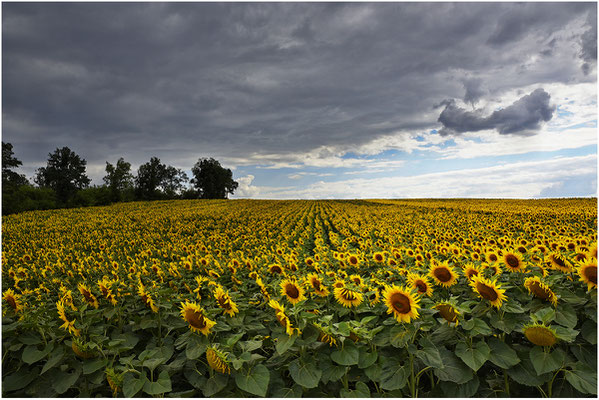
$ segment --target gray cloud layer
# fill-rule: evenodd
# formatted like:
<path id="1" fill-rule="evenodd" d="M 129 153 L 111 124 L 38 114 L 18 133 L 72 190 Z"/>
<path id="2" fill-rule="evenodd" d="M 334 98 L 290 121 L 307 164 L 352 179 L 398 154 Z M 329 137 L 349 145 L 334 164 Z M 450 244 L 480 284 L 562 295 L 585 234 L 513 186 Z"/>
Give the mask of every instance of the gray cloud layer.
<path id="1" fill-rule="evenodd" d="M 438 114 L 431 107 L 448 98 L 463 98 L 473 104 L 488 95 L 498 96 L 510 89 L 556 82 L 596 81 L 596 16 L 596 3 L 191 3 L 3 3 L 3 138 L 15 145 L 15 153 L 27 163 L 42 164 L 52 149 L 67 144 L 98 168 L 122 155 L 135 166 L 155 155 L 167 162 L 189 167 L 200 155 L 242 159 L 248 155 L 291 154 L 310 151 L 321 146 L 358 146 L 400 130 L 426 130 L 438 127 Z M 539 94 L 531 99 L 540 102 L 535 114 L 520 115 L 528 100 L 515 104 L 485 123 L 505 133 L 535 128 L 547 115 Z M 462 119 L 484 125 L 481 120 L 449 106 L 443 111 L 446 128 L 460 132 L 467 124 Z M 527 63 L 525 55 L 544 54 L 535 65 Z"/>
<path id="2" fill-rule="evenodd" d="M 542 89 L 537 89 L 531 93 L 522 97 L 509 106 L 500 110 L 495 111 L 487 117 L 482 116 L 480 111 L 468 111 L 457 106 L 453 100 L 444 102 L 445 108 L 441 113 L 438 120 L 444 126 L 439 132 L 442 136 L 446 135 L 495 129 L 502 134 L 529 134 L 539 129 L 541 123 L 549 121 L 552 117 L 555 107 L 550 104 L 550 95 Z"/>

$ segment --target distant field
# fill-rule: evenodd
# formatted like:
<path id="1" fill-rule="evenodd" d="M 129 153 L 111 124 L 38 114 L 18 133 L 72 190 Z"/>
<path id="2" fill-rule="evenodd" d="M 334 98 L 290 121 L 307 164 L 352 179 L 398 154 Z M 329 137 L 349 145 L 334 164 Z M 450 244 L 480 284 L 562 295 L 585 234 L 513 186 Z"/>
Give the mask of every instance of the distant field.
<path id="1" fill-rule="evenodd" d="M 509 397 L 595 397 L 597 393 L 597 199 L 553 199 L 545 200 L 405 200 L 303 201 L 199 200 L 117 204 L 113 206 L 23 213 L 2 218 L 3 363 L 2 392 L 4 396 L 36 397 L 155 396 L 232 397 L 255 396 L 282 397 Z"/>

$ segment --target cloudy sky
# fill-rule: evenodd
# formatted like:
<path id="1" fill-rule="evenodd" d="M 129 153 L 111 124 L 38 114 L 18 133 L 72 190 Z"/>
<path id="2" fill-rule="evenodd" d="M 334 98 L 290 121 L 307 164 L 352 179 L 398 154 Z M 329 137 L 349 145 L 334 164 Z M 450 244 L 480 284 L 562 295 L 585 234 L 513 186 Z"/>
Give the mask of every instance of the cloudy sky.
<path id="1" fill-rule="evenodd" d="M 56 147 L 68 146 L 87 160 L 92 183 L 101 184 L 106 161 L 113 163 L 122 156 L 136 168 L 153 156 L 188 172 L 199 157 L 214 157 L 231 170 L 240 185 L 234 198 L 535 197 L 591 196 L 597 194 L 597 3 L 58 3 L 2 3 L 2 139 L 13 144 L 16 157 L 24 161 L 21 171 L 30 177 Z"/>

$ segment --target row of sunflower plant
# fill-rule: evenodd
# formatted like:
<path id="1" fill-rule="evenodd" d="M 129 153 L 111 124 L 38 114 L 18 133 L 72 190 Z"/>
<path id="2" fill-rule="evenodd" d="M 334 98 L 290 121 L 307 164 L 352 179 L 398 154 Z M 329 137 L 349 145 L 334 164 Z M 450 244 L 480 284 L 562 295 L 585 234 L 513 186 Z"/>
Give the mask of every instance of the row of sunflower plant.
<path id="1" fill-rule="evenodd" d="M 182 397 L 472 397 L 594 397 L 597 393 L 596 199 L 519 201 L 497 200 L 263 201 L 179 201 L 119 204 L 107 207 L 23 213 L 2 219 L 3 355 L 2 395 L 25 397 L 167 396 Z"/>

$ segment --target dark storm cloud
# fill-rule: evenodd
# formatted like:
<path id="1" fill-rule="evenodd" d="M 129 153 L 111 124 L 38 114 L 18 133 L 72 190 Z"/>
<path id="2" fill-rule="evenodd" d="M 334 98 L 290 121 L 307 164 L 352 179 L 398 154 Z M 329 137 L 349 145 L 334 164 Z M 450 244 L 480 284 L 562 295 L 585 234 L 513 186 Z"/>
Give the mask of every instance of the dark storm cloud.
<path id="1" fill-rule="evenodd" d="M 487 117 L 481 115 L 479 111 L 468 111 L 457 106 L 453 100 L 444 102 L 445 108 L 441 113 L 438 120 L 444 127 L 438 132 L 443 136 L 448 135 L 494 129 L 501 134 L 528 134 L 539 129 L 541 123 L 549 121 L 552 117 L 555 107 L 550 104 L 550 95 L 542 89 L 537 89 L 531 93 L 522 97 L 509 106 L 500 110 L 495 111 Z"/>
<path id="2" fill-rule="evenodd" d="M 463 98 L 473 103 L 483 97 L 534 84 L 593 81 L 596 77 L 583 74 L 573 46 L 563 46 L 564 34 L 540 66 L 522 70 L 522 55 L 538 51 L 540 42 L 547 44 L 557 32 L 595 12 L 597 4 L 547 3 L 189 3 L 6 3 L 2 4 L 3 53 L 2 64 L 3 138 L 15 145 L 15 153 L 27 163 L 40 165 L 54 148 L 69 145 L 99 168 L 122 155 L 135 166 L 155 155 L 167 162 L 189 167 L 200 155 L 242 160 L 250 156 L 293 155 L 326 146 L 353 148 L 398 131 L 436 129 L 438 116 L 430 107 L 446 98 Z M 578 36 L 572 40 L 592 44 L 588 36 Z M 582 50 L 590 64 L 595 53 Z"/>
<path id="3" fill-rule="evenodd" d="M 597 12 L 589 12 L 587 19 L 588 28 L 581 36 L 581 49 L 580 56 L 584 63 L 582 67 L 585 74 L 589 73 L 592 66 L 596 66 L 597 60 Z"/>

